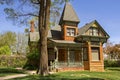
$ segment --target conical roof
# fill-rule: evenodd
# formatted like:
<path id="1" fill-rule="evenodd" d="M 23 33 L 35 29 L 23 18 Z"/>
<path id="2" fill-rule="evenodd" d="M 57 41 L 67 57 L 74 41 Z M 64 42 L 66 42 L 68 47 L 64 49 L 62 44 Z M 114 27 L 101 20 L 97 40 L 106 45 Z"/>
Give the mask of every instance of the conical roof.
<path id="1" fill-rule="evenodd" d="M 79 24 L 80 21 L 78 17 L 71 4 L 70 3 L 66 3 L 64 7 L 64 10 L 63 10 L 61 18 L 59 24 L 60 24 L 64 21 L 78 22 Z"/>

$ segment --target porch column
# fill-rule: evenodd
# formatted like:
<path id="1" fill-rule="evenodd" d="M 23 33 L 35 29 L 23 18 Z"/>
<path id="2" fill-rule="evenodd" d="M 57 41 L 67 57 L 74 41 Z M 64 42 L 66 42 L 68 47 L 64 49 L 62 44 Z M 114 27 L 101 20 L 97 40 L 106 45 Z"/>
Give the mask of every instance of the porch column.
<path id="1" fill-rule="evenodd" d="M 69 67 L 70 60 L 70 56 L 69 53 L 70 55 L 69 49 L 68 47 L 67 51 L 68 57 L 68 63 L 67 61 Z"/>
<path id="2" fill-rule="evenodd" d="M 55 64 L 55 68 L 59 67 L 58 66 L 57 63 L 58 65 L 58 49 L 55 45 L 54 50 L 56 54 Z"/>
<path id="3" fill-rule="evenodd" d="M 91 70 L 91 63 L 92 59 L 91 48 L 91 44 L 92 43 L 88 42 L 88 61 L 89 61 L 88 65 L 88 69 Z"/>
<path id="4" fill-rule="evenodd" d="M 100 57 L 101 67 L 101 71 L 104 71 L 104 64 L 103 51 L 103 45 L 101 41 L 100 44 L 100 50 L 98 51 L 100 51 L 99 55 Z"/>
<path id="5" fill-rule="evenodd" d="M 88 42 L 88 51 L 89 63 L 90 63 L 92 59 L 91 48 L 91 44 L 92 43 Z"/>
<path id="6" fill-rule="evenodd" d="M 80 64 L 83 68 L 83 48 L 82 46 L 81 53 L 81 62 Z"/>

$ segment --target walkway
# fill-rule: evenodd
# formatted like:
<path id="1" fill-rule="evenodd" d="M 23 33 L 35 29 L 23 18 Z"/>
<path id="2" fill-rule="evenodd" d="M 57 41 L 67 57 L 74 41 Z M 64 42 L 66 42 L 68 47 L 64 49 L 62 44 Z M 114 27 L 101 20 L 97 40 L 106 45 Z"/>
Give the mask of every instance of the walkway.
<path id="1" fill-rule="evenodd" d="M 5 80 L 15 78 L 23 77 L 31 75 L 36 74 L 35 72 L 37 71 L 26 71 L 26 74 L 16 74 L 7 76 L 1 77 L 0 76 L 0 80 Z"/>
<path id="2" fill-rule="evenodd" d="M 0 77 L 0 80 L 3 80 L 15 78 L 28 76 L 30 74 L 15 74 L 17 75 L 13 75 L 2 77 Z"/>

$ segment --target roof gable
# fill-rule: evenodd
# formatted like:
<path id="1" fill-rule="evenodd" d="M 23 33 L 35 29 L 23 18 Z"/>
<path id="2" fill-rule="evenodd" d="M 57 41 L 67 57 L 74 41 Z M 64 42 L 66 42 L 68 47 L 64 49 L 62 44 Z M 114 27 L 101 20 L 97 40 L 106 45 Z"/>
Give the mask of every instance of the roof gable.
<path id="1" fill-rule="evenodd" d="M 98 29 L 101 33 L 105 35 L 105 37 L 108 37 L 109 39 L 109 35 L 107 33 L 102 27 L 96 20 L 95 20 L 91 22 L 86 24 L 85 26 L 81 27 L 78 31 L 78 36 L 83 35 L 88 35 L 87 32 L 91 27 L 93 27 L 98 28 Z"/>
<path id="2" fill-rule="evenodd" d="M 59 24 L 62 24 L 62 21 L 67 21 L 76 22 L 80 22 L 79 18 L 78 17 L 71 4 L 70 3 L 66 3 L 63 10 L 61 18 Z"/>

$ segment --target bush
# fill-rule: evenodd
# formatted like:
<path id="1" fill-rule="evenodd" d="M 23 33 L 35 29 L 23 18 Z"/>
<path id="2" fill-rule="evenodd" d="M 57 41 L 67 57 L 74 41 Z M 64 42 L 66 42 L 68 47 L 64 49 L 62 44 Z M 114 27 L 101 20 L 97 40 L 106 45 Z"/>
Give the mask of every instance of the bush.
<path id="1" fill-rule="evenodd" d="M 120 67 L 120 60 L 114 61 L 116 60 L 105 60 L 104 62 L 104 66 L 107 67 Z"/>
<path id="2" fill-rule="evenodd" d="M 4 46 L 0 47 L 0 56 L 2 54 L 6 55 L 10 55 L 11 53 L 11 48 L 10 50 L 9 46 Z"/>
<path id="3" fill-rule="evenodd" d="M 27 54 L 27 61 L 23 68 L 25 69 L 32 70 L 37 69 L 39 64 L 38 61 L 39 63 L 39 55 L 38 51 L 35 51 Z"/>
<path id="4" fill-rule="evenodd" d="M 26 61 L 26 57 L 21 55 L 10 55 L 12 56 L 8 55 L 0 55 L 0 67 L 15 67 L 13 68 L 19 67 L 23 67 L 25 65 Z"/>

